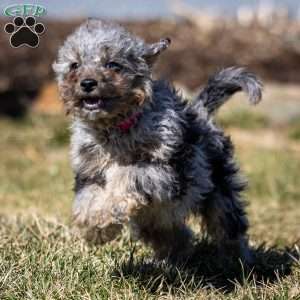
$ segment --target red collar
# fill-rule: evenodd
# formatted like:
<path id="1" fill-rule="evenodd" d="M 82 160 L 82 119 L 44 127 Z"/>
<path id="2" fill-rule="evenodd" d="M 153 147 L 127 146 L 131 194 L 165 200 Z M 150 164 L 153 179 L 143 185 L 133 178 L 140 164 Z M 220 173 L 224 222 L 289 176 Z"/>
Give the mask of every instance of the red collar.
<path id="1" fill-rule="evenodd" d="M 123 133 L 127 133 L 131 127 L 135 126 L 139 118 L 142 114 L 141 112 L 136 112 L 134 113 L 126 119 L 122 121 L 118 124 L 115 126 Z"/>

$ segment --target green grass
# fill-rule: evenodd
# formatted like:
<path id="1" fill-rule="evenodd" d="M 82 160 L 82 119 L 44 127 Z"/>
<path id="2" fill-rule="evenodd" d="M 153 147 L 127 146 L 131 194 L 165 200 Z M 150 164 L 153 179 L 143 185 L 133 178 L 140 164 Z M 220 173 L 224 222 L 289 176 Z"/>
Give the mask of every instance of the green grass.
<path id="1" fill-rule="evenodd" d="M 1 166 L 0 171 L 0 199 L 5 208 L 15 210 L 22 209 L 27 209 L 39 212 L 42 211 L 48 214 L 57 213 L 65 216 L 69 210 L 69 205 L 72 194 L 71 190 L 72 186 L 72 176 L 68 161 L 68 153 L 67 146 L 62 147 L 61 143 L 58 143 L 57 136 L 58 131 L 66 132 L 67 122 L 59 116 L 51 116 L 39 115 L 16 123 L 9 120 L 1 120 L 1 125 L 2 141 L 0 147 Z"/>
<path id="2" fill-rule="evenodd" d="M 127 231 L 117 240 L 102 247 L 91 246 L 81 239 L 71 224 L 70 217 L 73 179 L 68 160 L 68 147 L 69 137 L 67 121 L 62 116 L 32 115 L 25 120 L 17 122 L 0 119 L 1 142 L 0 147 L 0 201 L 1 205 L 0 224 L 0 299 L 242 299 L 300 299 L 300 220 L 300 153 L 288 145 L 283 148 L 266 147 L 255 143 L 244 144 L 239 141 L 238 136 L 233 135 L 233 140 L 237 146 L 237 156 L 244 172 L 249 180 L 249 189 L 245 195 L 249 203 L 248 209 L 251 225 L 249 233 L 256 258 L 255 269 L 247 269 L 238 262 L 230 259 L 223 261 L 218 257 L 215 247 L 197 230 L 198 239 L 195 246 L 196 253 L 185 266 L 177 267 L 153 261 L 151 250 L 140 243 L 131 241 Z M 233 116 L 226 126 L 231 127 L 253 128 L 253 124 L 249 120 L 243 125 Z M 259 125 L 253 133 L 253 139 L 258 142 L 260 129 L 266 130 L 265 125 Z M 193 227 L 198 228 L 197 220 L 190 220 Z"/>
<path id="3" fill-rule="evenodd" d="M 263 247 L 256 247 L 257 266 L 252 270 L 245 270 L 239 262 L 227 261 L 223 263 L 216 258 L 216 250 L 205 239 L 201 240 L 197 246 L 197 254 L 186 267 L 177 268 L 161 263 L 153 262 L 144 247 L 138 243 L 134 247 L 130 242 L 127 235 L 113 244 L 104 246 L 100 249 L 87 245 L 81 240 L 64 225 L 57 222 L 34 217 L 29 219 L 19 218 L 13 220 L 3 216 L 0 220 L 1 229 L 0 234 L 1 239 L 0 256 L 0 291 L 1 299 L 152 299 L 163 298 L 201 299 L 291 299 L 292 293 L 297 293 L 297 284 L 300 278 L 299 262 L 292 260 L 300 254 L 295 248 L 280 250 Z"/>
<path id="4" fill-rule="evenodd" d="M 269 119 L 264 114 L 256 112 L 255 113 L 245 109 L 235 109 L 225 112 L 219 116 L 218 117 L 218 121 L 221 126 L 225 128 L 232 127 L 238 127 L 242 129 L 259 129 L 267 127 L 270 123 Z"/>
<path id="5" fill-rule="evenodd" d="M 243 164 L 245 172 L 246 170 L 250 188 L 248 194 L 249 198 L 259 199 L 262 201 L 270 201 L 278 203 L 286 201 L 295 203 L 299 203 L 300 197 L 300 189 L 298 185 L 299 181 L 300 160 L 293 152 L 288 150 L 284 151 L 264 149 L 253 149 L 250 153 L 244 152 L 239 155 L 246 161 Z"/>
<path id="6" fill-rule="evenodd" d="M 294 140 L 299 141 L 300 141 L 300 121 L 298 117 L 297 119 L 293 120 L 290 122 L 289 137 Z"/>

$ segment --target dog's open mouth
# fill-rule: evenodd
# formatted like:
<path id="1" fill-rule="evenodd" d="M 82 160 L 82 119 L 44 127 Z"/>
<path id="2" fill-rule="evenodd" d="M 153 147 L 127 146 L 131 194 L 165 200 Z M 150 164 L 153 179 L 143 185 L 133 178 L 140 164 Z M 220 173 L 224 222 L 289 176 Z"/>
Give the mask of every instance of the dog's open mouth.
<path id="1" fill-rule="evenodd" d="M 83 108 L 90 111 L 93 111 L 102 109 L 104 107 L 104 103 L 103 99 L 102 99 L 98 97 L 86 97 L 81 99 L 81 103 Z"/>
<path id="2" fill-rule="evenodd" d="M 112 103 L 121 99 L 122 98 L 117 96 L 115 97 L 97 97 L 93 96 L 95 97 L 84 97 L 80 99 L 82 108 L 89 111 L 99 111 L 105 109 L 109 109 L 110 106 L 111 108 Z"/>

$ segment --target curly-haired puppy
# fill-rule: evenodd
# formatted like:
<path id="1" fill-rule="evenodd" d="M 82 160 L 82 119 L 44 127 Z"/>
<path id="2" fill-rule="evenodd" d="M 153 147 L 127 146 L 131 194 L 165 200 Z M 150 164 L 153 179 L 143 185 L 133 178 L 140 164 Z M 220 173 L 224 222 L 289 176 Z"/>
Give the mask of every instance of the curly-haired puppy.
<path id="1" fill-rule="evenodd" d="M 261 85 L 254 75 L 240 68 L 230 68 L 222 70 L 209 80 L 208 84 L 194 101 L 188 102 L 183 99 L 172 86 L 164 81 L 153 80 L 151 72 L 153 65 L 162 52 L 167 49 L 170 43 L 170 39 L 163 39 L 153 44 L 148 44 L 119 26 L 97 20 L 89 20 L 78 28 L 65 42 L 54 65 L 60 91 L 66 110 L 72 117 L 71 159 L 75 177 L 75 201 L 73 210 L 75 222 L 84 228 L 87 238 L 98 243 L 106 242 L 116 237 L 124 224 L 128 224 L 133 235 L 152 246 L 158 258 L 176 259 L 185 257 L 191 248 L 191 232 L 186 223 L 186 219 L 191 214 L 202 219 L 211 237 L 218 242 L 219 247 L 222 251 L 233 246 L 240 250 L 240 255 L 246 260 L 250 258 L 245 235 L 248 228 L 248 224 L 240 194 L 245 189 L 245 184 L 240 178 L 238 168 L 233 157 L 233 147 L 229 137 L 225 136 L 222 130 L 216 126 L 212 119 L 214 112 L 235 92 L 243 90 L 247 92 L 252 103 L 257 103 L 261 97 Z"/>

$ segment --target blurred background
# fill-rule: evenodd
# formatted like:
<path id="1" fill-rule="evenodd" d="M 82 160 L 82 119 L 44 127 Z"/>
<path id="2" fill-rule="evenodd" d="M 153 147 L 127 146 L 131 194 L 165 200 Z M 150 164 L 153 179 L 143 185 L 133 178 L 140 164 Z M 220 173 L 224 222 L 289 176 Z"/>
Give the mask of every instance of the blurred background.
<path id="1" fill-rule="evenodd" d="M 207 79 L 210 74 L 225 66 L 238 65 L 246 66 L 260 76 L 264 81 L 279 84 L 297 85 L 300 81 L 299 71 L 300 65 L 300 5 L 297 0 L 271 1 L 260 0 L 244 1 L 190 0 L 182 1 L 166 0 L 140 1 L 136 0 L 122 1 L 91 1 L 68 1 L 49 0 L 45 1 L 33 1 L 32 4 L 40 4 L 46 8 L 47 14 L 39 19 L 46 25 L 46 32 L 42 35 L 39 48 L 33 49 L 24 46 L 14 50 L 9 43 L 9 35 L 0 30 L 0 113 L 12 116 L 21 116 L 34 102 L 35 106 L 42 102 L 46 111 L 55 110 L 59 104 L 53 85 L 53 73 L 51 67 L 58 49 L 64 39 L 80 22 L 88 17 L 96 17 L 114 20 L 121 23 L 148 41 L 154 41 L 166 36 L 172 39 L 172 46 L 157 65 L 156 74 L 169 79 L 189 92 L 195 92 Z M 0 5 L 1 11 L 16 2 L 4 0 Z M 2 15 L 1 27 L 14 18 Z"/>
<path id="2" fill-rule="evenodd" d="M 36 211 L 44 214 L 68 216 L 70 211 L 73 181 L 68 160 L 69 129 L 67 119 L 64 115 L 58 95 L 51 64 L 55 59 L 58 48 L 69 33 L 87 17 L 98 17 L 119 22 L 149 42 L 157 41 L 162 37 L 171 37 L 172 45 L 159 61 L 155 69 L 155 76 L 169 79 L 189 98 L 199 91 L 210 75 L 220 68 L 235 65 L 245 66 L 261 77 L 265 84 L 263 103 L 255 107 L 248 106 L 243 95 L 238 95 L 219 112 L 218 121 L 232 137 L 237 147 L 238 158 L 250 182 L 247 198 L 251 198 L 249 210 L 253 209 L 252 219 L 261 222 L 265 211 L 269 211 L 266 217 L 277 216 L 279 229 L 285 221 L 294 233 L 286 235 L 288 239 L 300 238 L 299 233 L 300 208 L 289 210 L 299 217 L 286 219 L 278 216 L 286 212 L 300 200 L 300 75 L 300 3 L 296 0 L 273 1 L 251 0 L 190 0 L 182 1 L 160 0 L 142 1 L 136 0 L 68 1 L 48 0 L 30 2 L 45 6 L 47 14 L 37 19 L 47 27 L 37 48 L 22 47 L 15 49 L 10 46 L 8 34 L 0 30 L 0 129 L 1 133 L 0 156 L 0 200 L 3 212 Z M 2 15 L 0 23 L 1 28 L 14 18 Z M 0 6 L 2 12 L 9 5 L 16 4 L 12 1 L 2 0 Z"/>
<path id="3" fill-rule="evenodd" d="M 22 0 L 14 1 L 0 0 L 0 7 L 0 170 L 0 299 L 194 299 L 300 299 L 300 265 L 299 261 L 300 237 L 300 29 L 300 0 L 184 0 L 180 1 L 162 0 L 48 0 L 42 1 L 26 0 L 26 4 L 39 4 L 46 8 L 47 14 L 36 19 L 45 25 L 46 30 L 40 37 L 40 45 L 33 49 L 28 47 L 12 48 L 3 26 L 14 19 L 4 15 L 3 11 L 8 5 L 23 4 Z M 132 244 L 126 233 L 115 242 L 99 248 L 89 247 L 74 235 L 71 219 L 73 176 L 69 162 L 69 122 L 63 111 L 51 66 L 59 47 L 70 32 L 87 17 L 98 17 L 119 22 L 149 42 L 157 41 L 162 37 L 171 37 L 172 45 L 161 57 L 155 69 L 155 76 L 166 78 L 174 83 L 187 98 L 192 98 L 212 73 L 221 68 L 235 65 L 244 66 L 257 74 L 264 82 L 263 102 L 254 107 L 249 106 L 243 94 L 238 94 L 218 112 L 216 121 L 231 137 L 236 149 L 236 156 L 249 183 L 249 187 L 245 194 L 250 223 L 250 244 L 256 249 L 258 261 L 251 276 L 229 263 L 220 268 L 216 254 L 204 246 L 193 269 L 200 271 L 187 277 L 186 273 L 168 268 L 158 269 L 149 263 L 152 256 L 148 249 L 139 243 Z M 241 278 L 240 284 L 234 286 L 235 294 L 220 296 L 227 286 L 237 282 L 237 278 Z M 196 232 L 201 236 L 199 220 L 190 220 Z M 133 252 L 136 260 L 144 262 L 136 269 L 132 263 Z M 164 297 L 164 291 L 171 295 Z"/>

